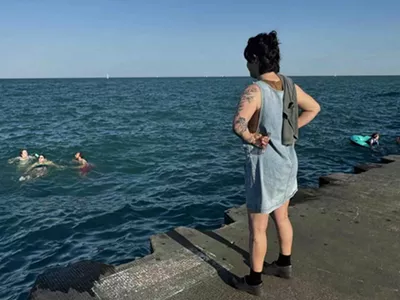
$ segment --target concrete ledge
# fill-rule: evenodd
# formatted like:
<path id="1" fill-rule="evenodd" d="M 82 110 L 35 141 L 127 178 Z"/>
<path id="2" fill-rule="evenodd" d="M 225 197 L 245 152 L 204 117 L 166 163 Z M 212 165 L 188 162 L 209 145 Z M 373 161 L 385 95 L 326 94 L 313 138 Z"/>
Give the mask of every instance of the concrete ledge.
<path id="1" fill-rule="evenodd" d="M 354 167 L 354 172 L 355 174 L 359 174 L 367 171 L 374 168 L 381 168 L 382 166 L 382 164 L 370 163 L 372 164 L 364 164 L 358 165 Z"/>
<path id="2" fill-rule="evenodd" d="M 320 187 L 321 187 L 328 184 L 342 185 L 348 183 L 353 182 L 358 179 L 357 178 L 354 174 L 342 173 L 336 173 L 328 175 L 324 176 L 321 176 L 319 179 L 319 183 Z"/>
<path id="3" fill-rule="evenodd" d="M 264 278 L 264 286 L 268 299 L 400 299 L 400 267 L 393 258 L 397 257 L 400 244 L 400 156 L 390 156 L 384 158 L 379 166 L 358 166 L 359 174 L 334 174 L 321 177 L 320 182 L 322 187 L 318 189 L 301 189 L 293 199 L 289 212 L 295 233 L 292 261 L 295 269 L 295 277 L 289 281 L 272 277 Z M 212 231 L 202 232 L 191 228 L 179 227 L 169 232 L 151 236 L 152 254 L 127 264 L 112 267 L 109 274 L 94 276 L 83 291 L 72 288 L 61 291 L 55 285 L 51 287 L 35 284 L 30 299 L 116 299 L 121 300 L 152 299 L 158 300 L 249 299 L 249 295 L 239 292 L 230 286 L 230 278 L 247 274 L 249 261 L 247 218 L 245 205 L 225 211 L 225 220 L 228 225 Z M 272 220 L 268 229 L 268 246 L 267 261 L 275 260 L 280 250 Z M 72 272 L 70 266 L 42 276 L 52 276 L 54 282 L 66 279 L 59 274 L 73 274 L 78 283 L 81 275 Z"/>

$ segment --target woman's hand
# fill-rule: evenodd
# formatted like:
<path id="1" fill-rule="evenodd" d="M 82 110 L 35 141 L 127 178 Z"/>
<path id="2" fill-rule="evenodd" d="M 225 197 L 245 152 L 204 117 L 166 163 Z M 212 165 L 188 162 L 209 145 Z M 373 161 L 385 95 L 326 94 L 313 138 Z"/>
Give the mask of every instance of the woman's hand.
<path id="1" fill-rule="evenodd" d="M 270 138 L 269 136 L 265 136 L 259 133 L 253 133 L 252 135 L 252 139 L 251 144 L 258 148 L 265 149 L 267 146 L 270 140 Z"/>

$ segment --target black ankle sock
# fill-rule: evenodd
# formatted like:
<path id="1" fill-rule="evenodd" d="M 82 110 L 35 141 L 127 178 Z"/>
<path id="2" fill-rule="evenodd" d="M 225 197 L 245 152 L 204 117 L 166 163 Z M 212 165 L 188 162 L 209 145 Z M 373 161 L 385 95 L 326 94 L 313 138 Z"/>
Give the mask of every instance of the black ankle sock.
<path id="1" fill-rule="evenodd" d="M 251 268 L 250 273 L 250 275 L 247 275 L 246 278 L 246 282 L 250 285 L 257 285 L 262 283 L 262 272 L 254 272 Z"/>
<path id="2" fill-rule="evenodd" d="M 291 255 L 284 255 L 280 253 L 279 256 L 279 257 L 276 263 L 277 265 L 283 267 L 292 265 L 291 264 Z"/>

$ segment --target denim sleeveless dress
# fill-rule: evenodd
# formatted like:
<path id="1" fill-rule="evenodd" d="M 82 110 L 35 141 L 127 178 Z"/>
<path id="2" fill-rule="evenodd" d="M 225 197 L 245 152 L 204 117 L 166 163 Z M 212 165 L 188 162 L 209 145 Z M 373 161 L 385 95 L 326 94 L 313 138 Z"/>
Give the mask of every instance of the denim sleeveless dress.
<path id="1" fill-rule="evenodd" d="M 287 146 L 282 144 L 283 104 L 283 99 L 284 91 L 279 91 L 274 89 L 269 85 L 261 80 L 255 83 L 260 87 L 262 95 L 261 107 L 258 128 L 258 132 L 265 134 L 269 133 L 270 141 L 265 149 L 260 149 L 252 145 L 244 143 L 243 146 L 245 154 L 245 191 L 247 208 L 254 213 L 270 213 L 292 198 L 298 189 L 297 183 L 298 161 L 294 145 Z"/>

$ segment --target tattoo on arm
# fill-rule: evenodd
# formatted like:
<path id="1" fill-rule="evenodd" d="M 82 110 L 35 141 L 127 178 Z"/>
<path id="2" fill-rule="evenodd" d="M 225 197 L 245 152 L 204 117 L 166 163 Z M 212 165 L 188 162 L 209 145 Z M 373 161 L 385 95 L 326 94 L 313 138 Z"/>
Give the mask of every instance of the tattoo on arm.
<path id="1" fill-rule="evenodd" d="M 242 96 L 241 101 L 246 101 L 250 103 L 251 102 L 254 100 L 255 96 L 254 94 L 258 91 L 256 87 L 252 86 L 249 86 L 244 92 Z"/>
<path id="2" fill-rule="evenodd" d="M 248 123 L 244 117 L 239 117 L 239 115 L 237 115 L 235 122 L 235 132 L 240 135 L 247 130 L 248 130 Z"/>
<path id="3" fill-rule="evenodd" d="M 249 111 L 245 112 L 246 106 L 256 100 L 256 98 L 258 95 L 258 87 L 253 85 L 248 87 L 243 93 L 238 104 L 237 108 L 237 112 L 234 118 L 233 127 L 234 133 L 245 141 L 249 143 L 253 143 L 254 139 L 253 135 L 249 132 L 248 125 L 249 119 L 251 119 L 251 116 L 249 116 Z"/>
<path id="4" fill-rule="evenodd" d="M 249 132 L 248 127 L 248 123 L 246 119 L 237 115 L 235 119 L 234 126 L 234 131 L 236 135 L 246 142 L 250 144 L 254 144 L 255 142 L 255 140 L 254 135 Z"/>
<path id="5" fill-rule="evenodd" d="M 242 96 L 241 97 L 238 107 L 238 112 L 242 111 L 243 109 L 244 103 L 250 103 L 253 101 L 255 97 L 255 93 L 257 92 L 257 88 L 253 87 L 248 87 L 244 92 Z"/>

